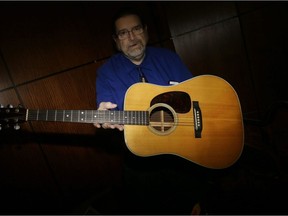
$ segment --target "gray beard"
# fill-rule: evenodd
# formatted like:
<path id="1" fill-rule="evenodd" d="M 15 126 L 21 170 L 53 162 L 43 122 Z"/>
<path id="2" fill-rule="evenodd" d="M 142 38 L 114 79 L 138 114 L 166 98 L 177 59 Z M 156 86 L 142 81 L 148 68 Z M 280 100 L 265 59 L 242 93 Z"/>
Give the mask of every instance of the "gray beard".
<path id="1" fill-rule="evenodd" d="M 137 65 L 140 65 L 145 57 L 145 49 L 143 53 L 141 53 L 141 55 L 134 56 L 132 55 L 125 55 L 125 54 L 123 55 L 127 58 L 133 63 Z"/>

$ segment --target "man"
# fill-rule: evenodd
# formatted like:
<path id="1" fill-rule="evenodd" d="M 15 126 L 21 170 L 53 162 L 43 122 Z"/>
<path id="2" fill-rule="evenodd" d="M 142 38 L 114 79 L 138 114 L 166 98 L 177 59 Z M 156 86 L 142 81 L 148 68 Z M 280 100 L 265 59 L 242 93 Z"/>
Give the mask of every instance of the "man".
<path id="1" fill-rule="evenodd" d="M 123 110 L 123 103 L 126 90 L 133 84 L 146 79 L 147 82 L 160 85 L 168 85 L 183 81 L 192 77 L 191 73 L 181 61 L 178 55 L 168 50 L 158 48 L 146 47 L 148 40 L 148 30 L 145 22 L 135 11 L 122 10 L 114 17 L 115 28 L 115 32 L 113 36 L 116 43 L 117 48 L 120 52 L 107 61 L 97 72 L 97 80 L 96 87 L 98 110 L 113 109 L 118 108 L 119 110 Z M 106 123 L 102 124 L 102 128 L 118 128 L 119 130 L 123 130 L 123 125 L 113 125 Z M 100 124 L 96 124 L 96 127 L 100 127 Z"/>
<path id="2" fill-rule="evenodd" d="M 192 74 L 189 70 L 182 62 L 179 56 L 175 53 L 167 49 L 151 47 L 147 46 L 148 40 L 148 29 L 145 21 L 138 11 L 127 8 L 118 12 L 114 18 L 113 38 L 119 53 L 114 55 L 103 65 L 98 69 L 97 74 L 96 87 L 98 110 L 106 110 L 110 109 L 123 110 L 125 93 L 130 86 L 138 82 L 146 82 L 166 86 L 181 82 L 186 80 L 192 78 Z M 196 188 L 200 186 L 195 184 L 198 173 L 186 163 L 191 163 L 175 156 L 156 156 L 145 158 L 139 157 L 134 155 L 128 151 L 125 163 L 125 193 L 129 194 L 126 198 L 131 197 L 131 200 L 126 202 L 133 202 L 136 212 L 131 210 L 123 213 L 126 214 L 132 213 L 139 214 L 186 214 L 192 211 L 192 207 L 199 200 Z M 125 130 L 123 125 L 106 123 L 94 123 L 97 128 Z"/>

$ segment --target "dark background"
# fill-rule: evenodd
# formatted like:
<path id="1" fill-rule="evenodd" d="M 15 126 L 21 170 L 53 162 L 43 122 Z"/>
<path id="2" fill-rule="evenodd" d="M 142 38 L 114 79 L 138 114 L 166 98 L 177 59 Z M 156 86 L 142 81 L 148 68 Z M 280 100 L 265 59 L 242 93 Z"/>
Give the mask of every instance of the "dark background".
<path id="1" fill-rule="evenodd" d="M 285 199 L 287 193 L 288 135 L 287 123 L 288 21 L 288 4 L 284 2 L 219 2 L 215 1 L 207 2 L 164 2 L 160 1 L 146 2 L 59 2 L 55 1 L 47 2 L 4 2 L 0 1 L 0 103 L 4 105 L 11 104 L 15 106 L 19 104 L 31 109 L 96 109 L 95 86 L 96 69 L 106 61 L 114 52 L 110 29 L 111 17 L 115 10 L 124 5 L 137 5 L 147 14 L 150 45 L 169 48 L 177 52 L 194 75 L 211 74 L 224 78 L 234 87 L 240 99 L 245 125 L 245 145 L 241 158 L 230 168 L 212 174 L 213 189 L 206 198 L 207 213 L 215 214 L 249 214 L 258 213 L 279 214 L 288 213 L 288 209 Z M 118 199 L 109 197 L 114 188 L 121 188 L 123 147 L 118 145 L 119 132 L 97 129 L 90 124 L 52 122 L 28 122 L 21 125 L 21 130 L 0 130 L 0 214 L 50 214 L 73 213 L 88 214 L 89 206 L 101 213 L 121 214 Z"/>

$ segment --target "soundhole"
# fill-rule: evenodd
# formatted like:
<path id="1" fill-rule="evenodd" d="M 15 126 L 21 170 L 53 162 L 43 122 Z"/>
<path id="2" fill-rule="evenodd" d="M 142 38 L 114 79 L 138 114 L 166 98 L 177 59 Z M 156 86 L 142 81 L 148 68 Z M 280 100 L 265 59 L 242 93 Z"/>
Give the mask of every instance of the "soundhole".
<path id="1" fill-rule="evenodd" d="M 163 103 L 159 103 L 155 104 L 149 109 L 150 119 L 149 129 L 153 132 L 159 135 L 166 135 L 170 133 L 176 128 L 177 122 L 177 118 L 176 113 L 171 106 L 168 105 Z"/>

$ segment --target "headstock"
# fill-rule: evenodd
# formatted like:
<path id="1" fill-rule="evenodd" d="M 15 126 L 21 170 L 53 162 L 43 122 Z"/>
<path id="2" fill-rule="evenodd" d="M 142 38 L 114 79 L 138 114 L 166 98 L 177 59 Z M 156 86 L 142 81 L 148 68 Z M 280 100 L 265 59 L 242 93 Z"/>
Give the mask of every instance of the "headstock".
<path id="1" fill-rule="evenodd" d="M 21 107 L 23 106 L 19 105 L 18 106 L 14 108 L 13 105 L 10 104 L 5 107 L 2 105 L 0 105 L 0 130 L 8 128 L 12 128 L 19 131 L 20 127 L 19 123 L 25 122 L 26 120 L 25 121 L 26 112 L 27 110 Z"/>

